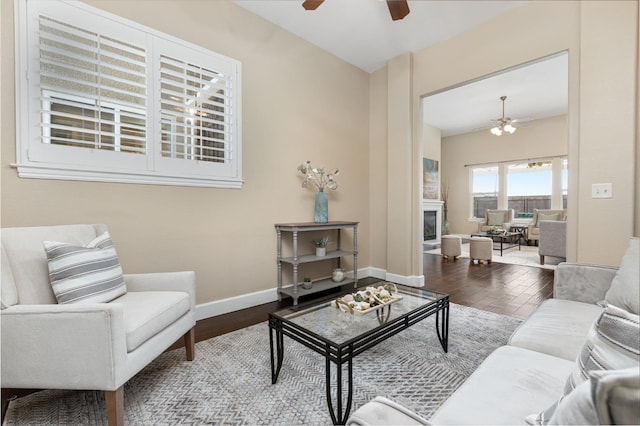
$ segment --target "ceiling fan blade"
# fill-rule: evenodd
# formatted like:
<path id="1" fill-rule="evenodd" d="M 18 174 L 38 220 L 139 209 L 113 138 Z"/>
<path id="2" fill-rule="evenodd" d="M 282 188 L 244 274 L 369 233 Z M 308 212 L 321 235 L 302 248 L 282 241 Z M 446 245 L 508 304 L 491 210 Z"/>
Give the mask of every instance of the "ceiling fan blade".
<path id="1" fill-rule="evenodd" d="M 321 5 L 324 1 L 325 0 L 305 0 L 302 4 L 303 8 L 306 10 L 314 10 Z"/>
<path id="2" fill-rule="evenodd" d="M 409 14 L 410 10 L 408 5 L 407 0 L 387 0 L 387 4 L 393 21 L 402 19 Z"/>

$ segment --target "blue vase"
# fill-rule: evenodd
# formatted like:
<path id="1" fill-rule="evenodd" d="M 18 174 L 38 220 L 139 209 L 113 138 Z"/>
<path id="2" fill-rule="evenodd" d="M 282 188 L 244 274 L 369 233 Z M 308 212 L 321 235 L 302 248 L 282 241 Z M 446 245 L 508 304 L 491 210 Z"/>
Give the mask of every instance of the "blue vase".
<path id="1" fill-rule="evenodd" d="M 328 223 L 328 195 L 324 192 L 320 191 L 315 194 L 315 223 Z"/>

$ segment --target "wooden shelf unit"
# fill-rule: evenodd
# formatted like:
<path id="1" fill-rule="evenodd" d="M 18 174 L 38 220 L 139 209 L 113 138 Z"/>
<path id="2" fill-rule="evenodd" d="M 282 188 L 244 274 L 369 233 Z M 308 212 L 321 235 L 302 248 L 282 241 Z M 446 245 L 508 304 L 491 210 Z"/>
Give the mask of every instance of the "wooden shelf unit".
<path id="1" fill-rule="evenodd" d="M 301 223 L 276 224 L 277 240 L 277 278 L 278 300 L 281 300 L 283 295 L 293 298 L 294 305 L 297 305 L 299 297 L 323 291 L 353 282 L 355 289 L 357 285 L 357 228 L 359 222 L 347 221 L 332 221 L 325 223 L 317 223 L 313 222 Z M 299 265 L 331 259 L 336 259 L 338 268 L 341 264 L 341 259 L 346 257 L 353 257 L 353 278 L 346 278 L 342 281 L 338 282 L 328 279 L 314 281 L 312 289 L 304 289 L 298 281 Z M 299 255 L 298 244 L 299 233 L 314 231 L 337 231 L 337 250 L 327 252 L 325 256 L 317 256 L 313 254 Z M 352 229 L 353 235 L 353 250 L 343 250 L 341 246 L 341 232 L 346 229 Z M 293 251 L 293 256 L 282 257 L 283 233 L 291 234 Z M 283 276 L 282 269 L 284 263 L 292 266 L 293 282 L 290 286 L 283 286 Z"/>

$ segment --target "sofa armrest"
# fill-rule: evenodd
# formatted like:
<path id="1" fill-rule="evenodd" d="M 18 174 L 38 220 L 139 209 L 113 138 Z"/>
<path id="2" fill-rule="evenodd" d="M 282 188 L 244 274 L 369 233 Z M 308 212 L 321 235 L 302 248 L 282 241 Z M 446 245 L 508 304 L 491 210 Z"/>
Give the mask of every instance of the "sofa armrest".
<path id="1" fill-rule="evenodd" d="M 378 396 L 361 407 L 352 414 L 347 421 L 345 425 L 352 426 L 387 425 L 429 425 L 428 421 L 410 410 L 384 397 Z"/>
<path id="2" fill-rule="evenodd" d="M 596 303 L 604 299 L 618 268 L 605 266 L 563 262 L 559 264 L 556 269 L 554 275 L 554 298 L 571 300 L 589 303 Z"/>
<path id="3" fill-rule="evenodd" d="M 196 295 L 195 282 L 195 271 L 180 271 L 178 272 L 150 273 L 136 274 L 124 274 L 124 279 L 127 286 L 127 291 L 139 292 L 142 291 L 179 291 L 186 292 L 191 295 L 192 309 L 195 307 L 195 299 Z"/>
<path id="4" fill-rule="evenodd" d="M 114 390 L 123 383 L 123 378 L 118 376 L 123 369 L 127 357 L 123 308 L 121 304 L 68 304 L 16 305 L 3 310 L 0 315 L 1 337 L 1 379 L 3 387 L 14 388 L 38 388 Z"/>

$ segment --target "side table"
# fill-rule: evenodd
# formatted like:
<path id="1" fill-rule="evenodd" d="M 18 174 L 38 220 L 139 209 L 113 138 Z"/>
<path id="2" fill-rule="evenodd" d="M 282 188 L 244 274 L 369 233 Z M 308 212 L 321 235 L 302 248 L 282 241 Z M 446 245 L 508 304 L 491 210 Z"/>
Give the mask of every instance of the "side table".
<path id="1" fill-rule="evenodd" d="M 528 231 L 528 225 L 511 225 L 510 227 L 510 231 L 512 232 L 516 232 L 520 234 L 520 240 L 524 240 L 524 245 L 528 245 L 528 239 L 527 235 Z"/>

